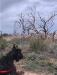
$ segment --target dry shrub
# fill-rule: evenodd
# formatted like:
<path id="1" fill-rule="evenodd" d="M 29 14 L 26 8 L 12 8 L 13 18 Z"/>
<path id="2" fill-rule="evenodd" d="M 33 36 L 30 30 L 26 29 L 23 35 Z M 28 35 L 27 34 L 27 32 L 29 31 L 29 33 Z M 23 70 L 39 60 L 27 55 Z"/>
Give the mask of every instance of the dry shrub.
<path id="1" fill-rule="evenodd" d="M 45 40 L 39 39 L 31 39 L 30 42 L 30 46 L 32 50 L 36 52 L 39 51 L 43 51 L 47 50 L 48 46 L 47 48 L 47 42 L 46 44 Z"/>

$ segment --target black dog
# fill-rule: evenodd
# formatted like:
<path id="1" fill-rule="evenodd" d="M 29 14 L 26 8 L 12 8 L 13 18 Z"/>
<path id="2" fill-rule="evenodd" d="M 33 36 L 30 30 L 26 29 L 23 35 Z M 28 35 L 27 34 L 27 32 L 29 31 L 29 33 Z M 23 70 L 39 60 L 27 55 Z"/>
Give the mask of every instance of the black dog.
<path id="1" fill-rule="evenodd" d="M 14 64 L 14 60 L 16 60 L 17 63 L 20 59 L 24 58 L 23 57 L 23 53 L 22 55 L 21 49 L 16 48 L 15 44 L 14 43 L 12 50 L 13 51 L 11 51 L 5 56 L 0 59 L 0 75 L 17 75 L 16 70 L 16 68 Z M 3 71 L 6 71 L 4 74 Z M 2 74 L 1 72 L 2 70 Z"/>

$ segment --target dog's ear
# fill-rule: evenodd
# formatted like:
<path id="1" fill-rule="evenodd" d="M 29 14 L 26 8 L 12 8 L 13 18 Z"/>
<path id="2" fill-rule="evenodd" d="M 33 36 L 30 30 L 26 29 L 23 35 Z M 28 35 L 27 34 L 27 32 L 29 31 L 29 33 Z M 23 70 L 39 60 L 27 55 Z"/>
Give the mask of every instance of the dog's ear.
<path id="1" fill-rule="evenodd" d="M 16 46 L 16 44 L 13 44 L 13 48 L 11 49 L 14 49 L 12 50 L 17 49 Z"/>
<path id="2" fill-rule="evenodd" d="M 18 45 L 14 44 L 13 45 L 13 49 L 18 49 Z"/>
<path id="3" fill-rule="evenodd" d="M 13 44 L 13 48 L 16 48 L 16 46 L 17 45 Z"/>
<path id="4" fill-rule="evenodd" d="M 15 45 L 16 49 L 18 49 L 18 45 Z"/>

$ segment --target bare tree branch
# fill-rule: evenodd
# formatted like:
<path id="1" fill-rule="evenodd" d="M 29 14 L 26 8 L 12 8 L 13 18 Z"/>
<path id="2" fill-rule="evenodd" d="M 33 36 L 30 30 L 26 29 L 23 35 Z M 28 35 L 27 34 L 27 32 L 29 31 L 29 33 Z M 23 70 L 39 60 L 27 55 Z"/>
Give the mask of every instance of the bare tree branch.
<path id="1" fill-rule="evenodd" d="M 52 21 L 52 23 L 53 23 L 52 19 L 56 16 L 57 16 L 57 14 L 51 15 L 49 19 L 48 17 L 48 20 L 45 19 L 41 17 L 39 13 L 38 13 L 40 20 L 42 23 L 43 24 L 39 25 L 40 29 L 45 33 L 45 38 L 46 38 L 48 33 L 53 26 L 53 24 L 48 24 L 50 25 L 47 24 Z"/>

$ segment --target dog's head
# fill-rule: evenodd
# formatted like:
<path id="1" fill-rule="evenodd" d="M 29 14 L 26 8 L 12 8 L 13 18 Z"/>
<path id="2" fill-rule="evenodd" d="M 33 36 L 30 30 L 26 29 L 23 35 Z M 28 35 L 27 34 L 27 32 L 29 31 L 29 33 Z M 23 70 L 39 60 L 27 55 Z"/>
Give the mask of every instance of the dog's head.
<path id="1" fill-rule="evenodd" d="M 18 61 L 23 58 L 23 55 L 21 49 L 17 48 L 14 46 L 13 48 L 14 54 L 13 52 L 14 60 Z"/>

